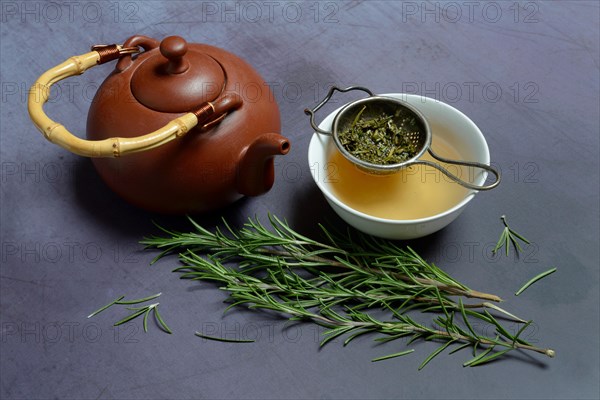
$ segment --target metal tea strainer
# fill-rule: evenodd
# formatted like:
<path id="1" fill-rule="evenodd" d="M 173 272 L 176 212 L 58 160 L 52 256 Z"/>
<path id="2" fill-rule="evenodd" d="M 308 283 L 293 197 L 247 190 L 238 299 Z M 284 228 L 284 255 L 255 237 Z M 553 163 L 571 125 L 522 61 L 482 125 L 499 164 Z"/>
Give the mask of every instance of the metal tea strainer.
<path id="1" fill-rule="evenodd" d="M 364 171 L 374 174 L 388 174 L 397 172 L 401 169 L 415 165 L 427 165 L 437 169 L 452 180 L 467 188 L 477 190 L 491 190 L 500 183 L 500 172 L 495 168 L 485 164 L 467 161 L 446 159 L 438 155 L 431 150 L 432 134 L 427 120 L 421 112 L 413 106 L 399 99 L 375 95 L 367 88 L 355 86 L 342 89 L 332 86 L 326 97 L 316 106 L 312 109 L 304 109 L 305 114 L 310 115 L 310 124 L 315 131 L 321 134 L 332 136 L 337 147 L 344 157 Z M 393 116 L 394 122 L 399 122 L 408 117 L 414 120 L 415 131 L 409 134 L 409 139 L 415 144 L 417 151 L 413 157 L 400 163 L 384 165 L 367 162 L 351 154 L 341 143 L 339 134 L 351 126 L 358 113 L 361 113 L 361 118 L 368 119 L 375 118 L 383 113 Z M 354 101 L 344 106 L 334 117 L 331 132 L 320 129 L 315 122 L 314 114 L 330 100 L 335 91 L 346 92 L 353 90 L 360 90 L 368 93 L 370 97 Z M 444 163 L 479 168 L 492 173 L 495 177 L 495 181 L 488 185 L 476 185 L 461 179 L 439 164 L 428 160 L 419 160 L 425 152 L 429 153 L 433 158 Z"/>

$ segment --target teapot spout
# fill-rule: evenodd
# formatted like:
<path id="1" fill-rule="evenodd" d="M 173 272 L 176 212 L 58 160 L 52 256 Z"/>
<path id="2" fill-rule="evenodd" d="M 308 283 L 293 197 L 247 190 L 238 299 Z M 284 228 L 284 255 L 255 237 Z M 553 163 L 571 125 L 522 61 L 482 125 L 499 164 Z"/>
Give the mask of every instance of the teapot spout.
<path id="1" fill-rule="evenodd" d="M 258 196 L 270 190 L 274 182 L 274 165 L 273 158 L 277 155 L 284 155 L 288 153 L 290 149 L 290 144 L 288 139 L 276 133 L 267 133 L 258 137 L 255 141 L 251 143 L 243 154 L 238 168 L 237 181 L 237 189 L 240 194 L 248 196 Z"/>

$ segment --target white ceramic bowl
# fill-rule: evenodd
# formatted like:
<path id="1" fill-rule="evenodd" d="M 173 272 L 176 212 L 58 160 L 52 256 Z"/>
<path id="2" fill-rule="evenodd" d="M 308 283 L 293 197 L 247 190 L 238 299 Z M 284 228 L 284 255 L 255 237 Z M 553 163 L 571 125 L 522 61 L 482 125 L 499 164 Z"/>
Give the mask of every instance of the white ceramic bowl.
<path id="1" fill-rule="evenodd" d="M 309 146 L 308 157 L 309 166 L 314 180 L 328 202 L 337 214 L 350 225 L 361 231 L 375 236 L 392 239 L 412 239 L 426 236 L 443 228 L 456 219 L 475 195 L 477 191 L 469 191 L 464 199 L 444 212 L 425 218 L 405 220 L 386 219 L 372 216 L 351 208 L 338 199 L 333 193 L 327 179 L 328 174 L 327 157 L 335 146 L 334 142 L 331 136 L 314 133 Z M 441 137 L 445 142 L 450 143 L 459 151 L 462 160 L 473 161 L 489 165 L 490 159 L 488 146 L 483 135 L 479 129 L 466 115 L 454 108 L 437 100 L 417 95 L 405 94 L 384 94 L 379 96 L 394 97 L 409 103 L 419 109 L 427 120 L 431 128 L 433 137 Z M 325 118 L 319 126 L 321 129 L 330 131 L 335 116 L 342 107 L 340 107 Z M 472 182 L 478 185 L 483 185 L 487 176 L 486 171 L 480 170 Z"/>

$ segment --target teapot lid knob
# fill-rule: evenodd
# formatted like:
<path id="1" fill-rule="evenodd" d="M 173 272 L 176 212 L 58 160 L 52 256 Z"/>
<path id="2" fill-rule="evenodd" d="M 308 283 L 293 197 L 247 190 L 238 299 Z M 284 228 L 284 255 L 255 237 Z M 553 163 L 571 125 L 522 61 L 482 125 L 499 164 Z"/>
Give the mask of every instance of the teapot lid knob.
<path id="1" fill-rule="evenodd" d="M 160 53 L 170 61 L 166 67 L 166 72 L 170 74 L 179 74 L 188 70 L 189 66 L 189 62 L 184 57 L 188 50 L 187 42 L 182 38 L 178 36 L 171 36 L 164 39 L 160 44 Z"/>
<path id="2" fill-rule="evenodd" d="M 147 107 L 156 111 L 172 113 L 185 112 L 195 109 L 207 101 L 213 101 L 219 97 L 227 81 L 225 72 L 221 64 L 210 54 L 211 47 L 187 42 L 179 36 L 171 36 L 162 40 L 158 49 L 147 51 L 139 55 L 131 79 L 131 91 L 137 101 Z"/>

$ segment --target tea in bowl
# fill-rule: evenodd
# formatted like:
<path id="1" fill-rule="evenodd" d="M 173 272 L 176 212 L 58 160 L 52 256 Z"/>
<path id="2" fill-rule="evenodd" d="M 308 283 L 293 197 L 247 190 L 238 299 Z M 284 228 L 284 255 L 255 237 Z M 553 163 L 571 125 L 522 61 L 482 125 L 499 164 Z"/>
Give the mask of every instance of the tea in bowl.
<path id="1" fill-rule="evenodd" d="M 439 158 L 435 159 L 430 152 L 423 152 L 415 164 L 389 174 L 374 174 L 355 163 L 341 151 L 333 136 L 315 132 L 309 146 L 308 159 L 313 178 L 328 202 L 337 214 L 352 226 L 368 234 L 389 239 L 412 239 L 425 236 L 442 229 L 458 217 L 477 192 L 473 187 L 488 189 L 497 186 L 500 174 L 488 166 L 487 170 L 476 167 L 437 162 L 441 159 L 464 160 L 487 166 L 490 161 L 489 149 L 481 131 L 469 118 L 455 108 L 434 99 L 408 94 L 386 94 L 378 97 L 394 99 L 404 103 L 424 118 L 431 135 L 430 147 Z M 343 106 L 328 115 L 318 126 L 322 132 L 331 131 Z M 484 187 L 489 170 L 498 177 L 493 184 Z M 457 183 L 457 178 L 469 187 Z M 434 167 L 434 160 L 438 166 Z M 447 171 L 442 172 L 439 167 Z"/>

